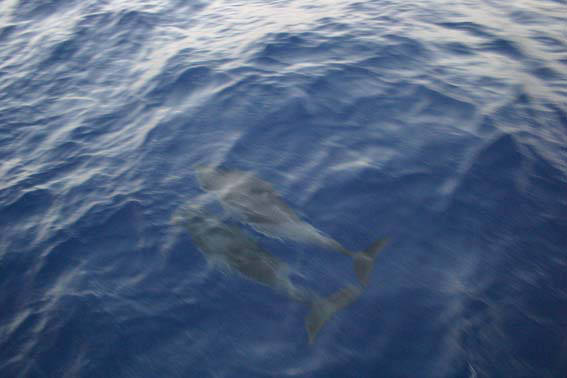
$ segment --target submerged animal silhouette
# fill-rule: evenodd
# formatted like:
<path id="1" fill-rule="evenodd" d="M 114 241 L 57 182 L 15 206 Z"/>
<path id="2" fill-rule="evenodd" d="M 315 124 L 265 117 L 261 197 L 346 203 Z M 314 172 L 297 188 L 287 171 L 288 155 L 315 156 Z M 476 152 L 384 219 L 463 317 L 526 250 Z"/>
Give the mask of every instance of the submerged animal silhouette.
<path id="1" fill-rule="evenodd" d="M 246 172 L 205 166 L 197 168 L 196 173 L 197 179 L 203 190 L 216 194 L 227 212 L 241 221 L 248 224 L 259 232 L 269 237 L 292 240 L 309 244 L 317 245 L 337 251 L 353 258 L 354 270 L 358 279 L 365 287 L 368 283 L 373 267 L 375 258 L 380 250 L 385 246 L 387 239 L 380 239 L 371 244 L 366 250 L 356 253 L 347 249 L 334 239 L 326 235 L 302 219 L 289 207 L 275 190 L 271 184 L 257 177 L 250 172 Z"/>
<path id="2" fill-rule="evenodd" d="M 309 289 L 298 287 L 292 283 L 289 277 L 290 271 L 288 265 L 263 249 L 246 233 L 237 227 L 225 223 L 220 219 L 209 214 L 198 208 L 188 208 L 181 221 L 189 232 L 194 242 L 206 258 L 218 263 L 222 263 L 228 268 L 253 281 L 269 287 L 293 300 L 310 305 L 311 309 L 305 319 L 305 326 L 308 333 L 309 343 L 313 343 L 321 327 L 340 309 L 348 305 L 358 298 L 362 290 L 352 285 L 341 289 L 327 298 L 322 298 Z"/>

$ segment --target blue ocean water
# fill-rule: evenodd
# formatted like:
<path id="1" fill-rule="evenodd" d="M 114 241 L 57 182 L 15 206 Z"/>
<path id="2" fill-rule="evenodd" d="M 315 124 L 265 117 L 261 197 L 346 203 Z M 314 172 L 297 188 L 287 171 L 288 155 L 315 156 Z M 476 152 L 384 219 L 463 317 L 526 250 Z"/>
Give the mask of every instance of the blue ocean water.
<path id="1" fill-rule="evenodd" d="M 124 1 L 2 0 L 0 4 L 0 377 L 567 377 L 567 8 L 564 0 L 445 1 L 217 0 L 213 1 L 145 0 Z M 390 237 L 390 243 L 377 260 L 370 284 L 356 302 L 338 312 L 321 331 L 314 345 L 309 345 L 303 323 L 308 308 L 255 283 L 209 266 L 186 231 L 171 221 L 174 213 L 203 194 L 195 178 L 196 165 L 211 164 L 251 172 L 269 183 L 303 219 L 352 250 L 361 250 L 378 237 Z M 305 284 L 327 294 L 353 280 L 352 264 L 343 256 L 300 243 L 270 239 L 243 226 L 264 248 L 288 263 Z"/>

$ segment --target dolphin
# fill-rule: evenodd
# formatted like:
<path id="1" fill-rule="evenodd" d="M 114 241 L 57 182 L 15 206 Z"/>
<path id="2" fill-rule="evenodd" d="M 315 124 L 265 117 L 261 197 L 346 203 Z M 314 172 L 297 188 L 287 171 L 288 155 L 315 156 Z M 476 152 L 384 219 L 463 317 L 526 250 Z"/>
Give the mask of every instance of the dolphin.
<path id="1" fill-rule="evenodd" d="M 385 246 L 387 239 L 380 239 L 371 244 L 366 250 L 356 253 L 352 252 L 299 217 L 285 202 L 276 191 L 271 184 L 257 177 L 251 172 L 224 169 L 210 166 L 202 166 L 196 168 L 196 176 L 200 186 L 205 191 L 216 194 L 226 211 L 232 216 L 249 225 L 257 231 L 269 237 L 281 239 L 286 239 L 324 247 L 338 252 L 353 258 L 354 270 L 359 282 L 367 287 L 377 253 Z"/>
<path id="2" fill-rule="evenodd" d="M 184 217 L 176 223 L 183 223 L 189 232 L 194 242 L 205 257 L 215 262 L 221 263 L 230 270 L 238 273 L 243 277 L 268 287 L 294 301 L 310 305 L 311 309 L 305 319 L 305 326 L 308 334 L 309 344 L 313 343 L 321 327 L 340 309 L 354 302 L 360 295 L 362 290 L 356 286 L 350 285 L 324 299 L 311 290 L 295 286 L 290 279 L 290 270 L 288 265 L 260 247 L 254 239 L 246 233 L 233 225 L 228 224 L 196 207 L 191 207 L 185 211 Z"/>

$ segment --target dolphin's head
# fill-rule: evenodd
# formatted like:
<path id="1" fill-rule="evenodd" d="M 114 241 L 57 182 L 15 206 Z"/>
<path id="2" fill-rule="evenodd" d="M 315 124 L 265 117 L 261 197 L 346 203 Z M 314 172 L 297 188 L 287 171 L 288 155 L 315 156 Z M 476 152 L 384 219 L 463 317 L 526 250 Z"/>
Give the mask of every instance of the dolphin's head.
<path id="1" fill-rule="evenodd" d="M 227 183 L 227 179 L 230 179 L 225 171 L 219 168 L 212 166 L 199 166 L 195 168 L 195 170 L 197 179 L 202 189 L 208 191 L 212 191 L 221 190 Z"/>
<path id="2" fill-rule="evenodd" d="M 214 219 L 205 212 L 198 206 L 189 206 L 182 210 L 182 213 L 179 215 L 176 223 L 180 224 L 187 228 L 191 234 L 197 234 L 205 230 L 209 227 L 211 223 Z"/>
<path id="3" fill-rule="evenodd" d="M 199 166 L 195 168 L 196 176 L 197 179 L 199 183 L 203 190 L 211 191 L 209 190 L 215 190 L 216 184 L 216 178 L 218 174 L 216 168 L 211 166 Z"/>

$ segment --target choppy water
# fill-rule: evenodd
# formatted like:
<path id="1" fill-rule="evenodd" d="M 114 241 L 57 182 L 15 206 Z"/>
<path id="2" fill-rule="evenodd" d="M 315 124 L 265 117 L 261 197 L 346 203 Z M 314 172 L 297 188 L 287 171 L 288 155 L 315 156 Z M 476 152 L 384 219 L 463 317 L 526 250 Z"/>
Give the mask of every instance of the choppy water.
<path id="1" fill-rule="evenodd" d="M 0 3 L 0 377 L 567 377 L 567 14 L 566 1 L 258 1 L 119 1 L 5 0 Z M 314 346 L 308 345 L 303 324 L 306 308 L 263 287 L 208 266 L 187 233 L 170 223 L 175 211 L 201 194 L 192 168 L 198 164 L 215 164 L 254 172 L 275 187 L 288 204 L 313 225 L 355 251 L 380 236 L 391 236 L 391 243 L 378 260 L 370 285 L 359 299 L 326 324 Z M 305 283 L 329 293 L 352 275 L 351 265 L 340 256 L 297 243 L 276 241 L 257 234 L 258 242 L 302 274 Z"/>

